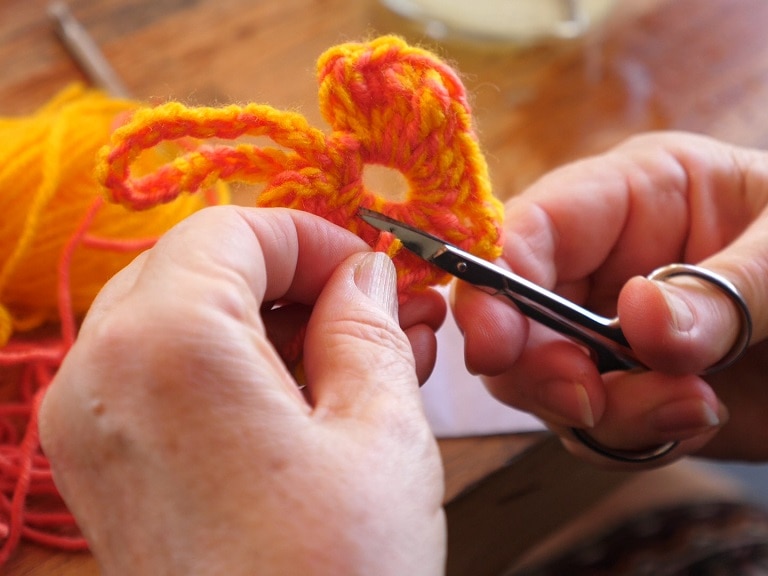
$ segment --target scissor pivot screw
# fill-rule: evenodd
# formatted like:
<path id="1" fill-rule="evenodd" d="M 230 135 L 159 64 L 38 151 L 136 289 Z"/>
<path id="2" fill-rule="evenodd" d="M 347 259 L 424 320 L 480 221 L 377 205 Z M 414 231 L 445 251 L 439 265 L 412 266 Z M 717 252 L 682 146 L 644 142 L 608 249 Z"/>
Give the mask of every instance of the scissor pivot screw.
<path id="1" fill-rule="evenodd" d="M 465 262 L 458 262 L 456 266 L 457 271 L 462 274 L 466 272 L 468 268 L 468 264 Z"/>

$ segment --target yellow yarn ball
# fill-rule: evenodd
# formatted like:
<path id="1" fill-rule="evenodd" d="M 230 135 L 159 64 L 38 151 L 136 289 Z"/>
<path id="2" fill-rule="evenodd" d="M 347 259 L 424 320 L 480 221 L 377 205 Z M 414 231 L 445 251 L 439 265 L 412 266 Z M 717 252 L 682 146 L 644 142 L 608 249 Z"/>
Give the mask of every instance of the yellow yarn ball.
<path id="1" fill-rule="evenodd" d="M 100 92 L 72 85 L 31 116 L 0 119 L 0 346 L 4 345 L 14 332 L 28 330 L 58 319 L 59 266 L 63 251 L 90 208 L 101 196 L 102 192 L 94 177 L 96 155 L 120 120 L 138 107 L 138 103 L 111 98 Z M 210 203 L 228 203 L 228 190 L 221 184 L 216 190 L 201 194 L 181 196 L 174 201 L 140 212 L 131 211 L 122 206 L 104 203 L 95 216 L 88 230 L 90 236 L 114 240 L 125 240 L 157 237 L 177 222 Z M 96 294 L 107 280 L 135 257 L 140 250 L 116 251 L 80 246 L 74 251 L 69 270 L 72 311 L 79 315 L 87 310 Z M 167 161 L 167 155 L 160 149 L 149 152 L 140 159 L 137 168 L 148 172 Z M 175 146 L 166 153 L 176 155 L 178 151 Z"/>

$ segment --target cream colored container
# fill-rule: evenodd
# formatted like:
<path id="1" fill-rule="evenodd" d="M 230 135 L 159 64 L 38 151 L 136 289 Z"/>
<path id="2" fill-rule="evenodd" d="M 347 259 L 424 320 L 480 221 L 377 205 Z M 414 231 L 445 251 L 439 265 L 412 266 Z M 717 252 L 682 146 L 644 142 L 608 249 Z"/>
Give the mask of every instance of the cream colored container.
<path id="1" fill-rule="evenodd" d="M 600 22 L 609 11 L 615 0 L 380 0 L 383 5 L 394 12 L 419 24 L 425 33 L 438 40 L 457 38 L 481 41 L 503 41 L 519 43 L 531 43 L 544 39 L 578 37 L 596 23 Z"/>

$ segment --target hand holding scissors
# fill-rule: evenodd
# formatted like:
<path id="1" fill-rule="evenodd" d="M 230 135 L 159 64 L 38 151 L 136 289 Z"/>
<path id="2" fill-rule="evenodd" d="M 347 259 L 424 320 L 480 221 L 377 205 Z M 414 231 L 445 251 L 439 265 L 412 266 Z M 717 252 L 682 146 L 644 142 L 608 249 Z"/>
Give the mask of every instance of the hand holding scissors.
<path id="1" fill-rule="evenodd" d="M 645 461 L 650 457 L 664 462 L 688 453 L 725 458 L 768 459 L 768 438 L 760 407 L 768 408 L 764 384 L 765 362 L 760 360 L 768 327 L 768 241 L 765 152 L 732 147 L 707 138 L 681 134 L 654 134 L 629 141 L 606 154 L 564 167 L 548 175 L 508 202 L 503 260 L 494 273 L 510 268 L 536 287 L 545 287 L 567 322 L 555 327 L 550 313 L 533 310 L 529 292 L 512 307 L 461 282 L 455 291 L 454 314 L 465 336 L 465 356 L 471 371 L 482 374 L 491 393 L 503 402 L 538 415 L 561 436 L 571 450 L 595 461 L 594 451 L 620 460 Z M 591 326 L 585 339 L 574 345 L 574 314 Z M 585 449 L 575 429 L 585 429 L 596 442 Z M 738 360 L 738 353 L 749 343 L 747 353 Z M 750 339 L 748 309 L 754 329 Z M 617 369 L 621 364 L 637 367 L 627 370 Z M 569 339 L 542 327 L 541 322 Z M 673 453 L 660 459 L 659 451 Z"/>
<path id="2" fill-rule="evenodd" d="M 430 234 L 371 210 L 361 209 L 358 214 L 366 222 L 397 237 L 408 250 L 453 276 L 489 293 L 506 298 L 528 317 L 587 347 L 600 373 L 646 367 L 637 357 L 623 334 L 618 317 L 608 318 L 592 312 L 569 300 L 537 285 L 514 273 L 473 255 Z M 733 300 L 742 316 L 738 340 L 726 355 L 705 372 L 713 373 L 730 366 L 742 356 L 750 341 L 752 330 L 751 314 L 739 290 L 727 279 L 704 268 L 687 264 L 672 264 L 658 268 L 648 275 L 648 279 L 661 281 L 676 276 L 689 275 L 709 282 Z M 610 449 L 597 442 L 582 429 L 574 427 L 572 431 L 577 439 L 601 455 L 623 462 L 645 462 L 658 459 L 671 452 L 677 445 L 678 441 L 670 441 L 649 450 L 635 451 Z"/>

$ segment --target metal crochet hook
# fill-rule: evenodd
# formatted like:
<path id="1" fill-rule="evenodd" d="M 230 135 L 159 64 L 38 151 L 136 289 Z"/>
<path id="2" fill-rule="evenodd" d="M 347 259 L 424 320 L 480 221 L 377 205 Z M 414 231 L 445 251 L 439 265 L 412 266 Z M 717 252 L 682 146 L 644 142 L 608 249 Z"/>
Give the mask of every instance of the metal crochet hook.
<path id="1" fill-rule="evenodd" d="M 364 221 L 381 230 L 391 233 L 401 241 L 405 247 L 427 261 L 458 278 L 495 295 L 501 295 L 512 301 L 523 314 L 586 346 L 592 351 L 595 362 L 600 372 L 629 369 L 643 366 L 629 345 L 620 327 L 618 318 L 607 318 L 592 312 L 511 272 L 445 242 L 434 236 L 378 213 L 367 209 L 360 209 L 358 213 Z"/>
<path id="2" fill-rule="evenodd" d="M 73 15 L 65 2 L 54 2 L 48 6 L 48 13 L 55 23 L 57 34 L 71 56 L 80 67 L 92 83 L 117 98 L 129 98 L 131 94 L 88 32 Z"/>

